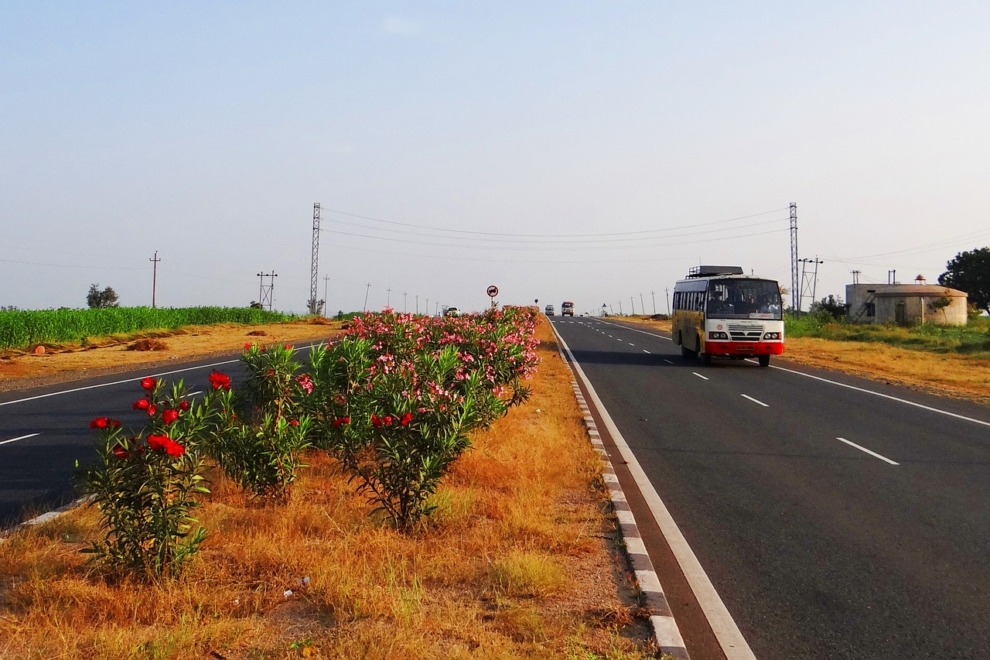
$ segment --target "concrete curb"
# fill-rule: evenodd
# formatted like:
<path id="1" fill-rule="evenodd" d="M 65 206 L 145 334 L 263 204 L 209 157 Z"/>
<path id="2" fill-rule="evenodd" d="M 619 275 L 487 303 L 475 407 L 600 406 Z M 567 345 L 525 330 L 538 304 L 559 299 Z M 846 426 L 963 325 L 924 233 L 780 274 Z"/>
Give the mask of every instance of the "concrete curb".
<path id="1" fill-rule="evenodd" d="M 90 496 L 86 496 L 63 506 L 35 517 L 6 529 L 0 529 L 0 543 L 4 542 L 12 535 L 25 528 L 40 525 L 51 521 L 76 508 L 89 502 L 93 498 Z"/>
<path id="2" fill-rule="evenodd" d="M 629 561 L 643 596 L 644 606 L 649 609 L 654 639 L 662 653 L 683 660 L 690 660 L 686 647 L 644 543 L 638 527 L 603 443 L 595 421 L 568 359 L 557 345 L 561 359 L 571 372 L 571 382 L 592 446 L 605 462 L 603 478 L 615 511 Z"/>

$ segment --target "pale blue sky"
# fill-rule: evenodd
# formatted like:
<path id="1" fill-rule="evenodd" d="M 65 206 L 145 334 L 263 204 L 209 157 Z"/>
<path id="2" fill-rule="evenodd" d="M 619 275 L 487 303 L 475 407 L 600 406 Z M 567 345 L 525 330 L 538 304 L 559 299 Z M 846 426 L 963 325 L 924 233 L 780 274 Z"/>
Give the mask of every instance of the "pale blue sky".
<path id="1" fill-rule="evenodd" d="M 0 304 L 31 308 L 82 306 L 89 283 L 114 286 L 125 304 L 150 304 L 151 255 L 160 251 L 159 305 L 243 305 L 258 297 L 258 270 L 277 270 L 276 307 L 301 311 L 309 294 L 311 204 L 391 221 L 457 230 L 560 235 L 661 230 L 771 212 L 744 220 L 670 232 L 666 240 L 466 240 L 453 232 L 427 232 L 324 212 L 324 229 L 381 238 L 324 233 L 320 276 L 329 275 L 329 309 L 360 309 L 370 281 L 369 307 L 402 304 L 402 293 L 469 309 L 484 306 L 486 285 L 499 284 L 504 302 L 575 300 L 580 311 L 639 297 L 664 308 L 662 292 L 696 263 L 732 263 L 789 283 L 788 202 L 798 203 L 801 256 L 824 258 L 818 294 L 841 293 L 853 267 L 881 282 L 892 267 L 904 281 L 921 272 L 933 281 L 956 251 L 990 244 L 990 89 L 990 2 L 747 3 L 571 2 L 156 3 L 0 3 Z"/>

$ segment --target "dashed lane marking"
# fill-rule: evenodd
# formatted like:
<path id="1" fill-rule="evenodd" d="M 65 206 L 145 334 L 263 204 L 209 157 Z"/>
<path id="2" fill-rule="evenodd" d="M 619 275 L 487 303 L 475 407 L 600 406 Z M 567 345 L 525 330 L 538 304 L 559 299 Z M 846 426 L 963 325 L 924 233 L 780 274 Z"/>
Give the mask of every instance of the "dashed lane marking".
<path id="1" fill-rule="evenodd" d="M 702 379 L 707 381 L 710 380 L 709 378 L 700 374 L 696 372 L 692 372 L 692 374 Z"/>
<path id="2" fill-rule="evenodd" d="M 769 407 L 769 405 L 752 397 L 745 394 L 741 394 L 742 397 L 759 405 L 763 407 Z"/>
<path id="3" fill-rule="evenodd" d="M 0 441 L 0 445 L 3 445 L 21 440 L 23 440 L 38 436 L 41 434 L 39 433 L 30 434 L 21 436 L 4 441 Z"/>
<path id="4" fill-rule="evenodd" d="M 900 464 L 892 460 L 870 450 L 857 444 L 838 436 L 836 439 L 844 443 L 875 457 L 892 465 L 897 466 Z"/>

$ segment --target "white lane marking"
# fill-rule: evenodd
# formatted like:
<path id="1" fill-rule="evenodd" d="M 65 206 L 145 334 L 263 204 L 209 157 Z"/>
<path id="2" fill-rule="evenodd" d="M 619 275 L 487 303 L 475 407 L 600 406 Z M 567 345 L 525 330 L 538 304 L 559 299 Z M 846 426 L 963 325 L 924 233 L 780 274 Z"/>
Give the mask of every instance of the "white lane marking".
<path id="1" fill-rule="evenodd" d="M 672 365 L 673 363 L 672 361 L 665 359 L 663 359 L 663 362 L 667 363 Z"/>
<path id="2" fill-rule="evenodd" d="M 577 360 L 562 337 L 557 333 L 558 339 L 597 409 L 604 424 L 640 490 L 703 611 L 725 655 L 728 660 L 756 660 L 756 658 L 716 590 L 660 497 L 618 429 Z"/>
<path id="3" fill-rule="evenodd" d="M 838 436 L 836 439 L 851 446 L 888 463 L 895 466 L 900 464 L 857 444 Z"/>
<path id="4" fill-rule="evenodd" d="M 650 354 L 650 351 L 646 350 L 647 349 L 642 349 L 644 353 Z"/>
<path id="5" fill-rule="evenodd" d="M 203 393 L 203 391 L 195 391 L 184 395 L 184 398 L 187 398 L 195 396 Z"/>
<path id="6" fill-rule="evenodd" d="M 692 374 L 704 380 L 710 380 L 709 378 L 702 375 L 696 372 L 692 372 Z"/>
<path id="7" fill-rule="evenodd" d="M 636 345 L 631 342 L 626 342 L 631 346 L 635 346 Z"/>
<path id="8" fill-rule="evenodd" d="M 847 384 L 806 373 L 782 367 L 771 365 L 770 368 L 801 376 L 830 384 L 894 401 L 932 412 L 981 425 L 990 427 L 990 422 L 977 419 L 939 409 L 890 395 Z"/>
<path id="9" fill-rule="evenodd" d="M 26 435 L 3 441 L 0 441 L 0 445 L 2 445 L 38 436 L 41 433 L 35 433 Z"/>
<path id="10" fill-rule="evenodd" d="M 154 378 L 201 369 L 236 363 L 240 362 L 240 359 L 236 359 L 217 362 L 199 366 L 185 368 L 138 377 L 125 379 L 106 383 L 69 389 L 5 402 L 0 402 L 0 407 L 61 395 L 122 384 L 140 381 L 149 376 Z M 292 352 L 296 352 L 319 345 L 318 343 L 294 348 Z"/>
<path id="11" fill-rule="evenodd" d="M 604 322 L 602 322 L 615 327 L 619 327 L 624 329 L 660 338 L 668 341 L 672 341 L 672 338 L 657 334 L 629 327 L 625 325 Z"/>
<path id="12" fill-rule="evenodd" d="M 769 405 L 758 400 L 745 394 L 741 394 L 742 397 L 747 399 L 761 406 L 765 407 L 769 407 Z"/>

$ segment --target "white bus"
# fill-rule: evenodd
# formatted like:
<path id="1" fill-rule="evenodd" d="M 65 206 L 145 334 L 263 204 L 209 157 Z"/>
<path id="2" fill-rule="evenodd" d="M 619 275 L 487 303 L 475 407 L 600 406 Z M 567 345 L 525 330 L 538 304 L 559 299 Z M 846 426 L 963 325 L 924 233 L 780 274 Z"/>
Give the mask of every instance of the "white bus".
<path id="1" fill-rule="evenodd" d="M 705 365 L 710 363 L 713 356 L 741 359 L 756 356 L 761 367 L 769 367 L 771 355 L 779 355 L 784 353 L 784 326 L 779 285 L 776 281 L 745 276 L 741 267 L 732 266 L 699 266 L 691 269 L 686 279 L 677 282 L 674 292 L 672 323 L 672 339 L 680 346 L 683 357 L 699 357 Z"/>

